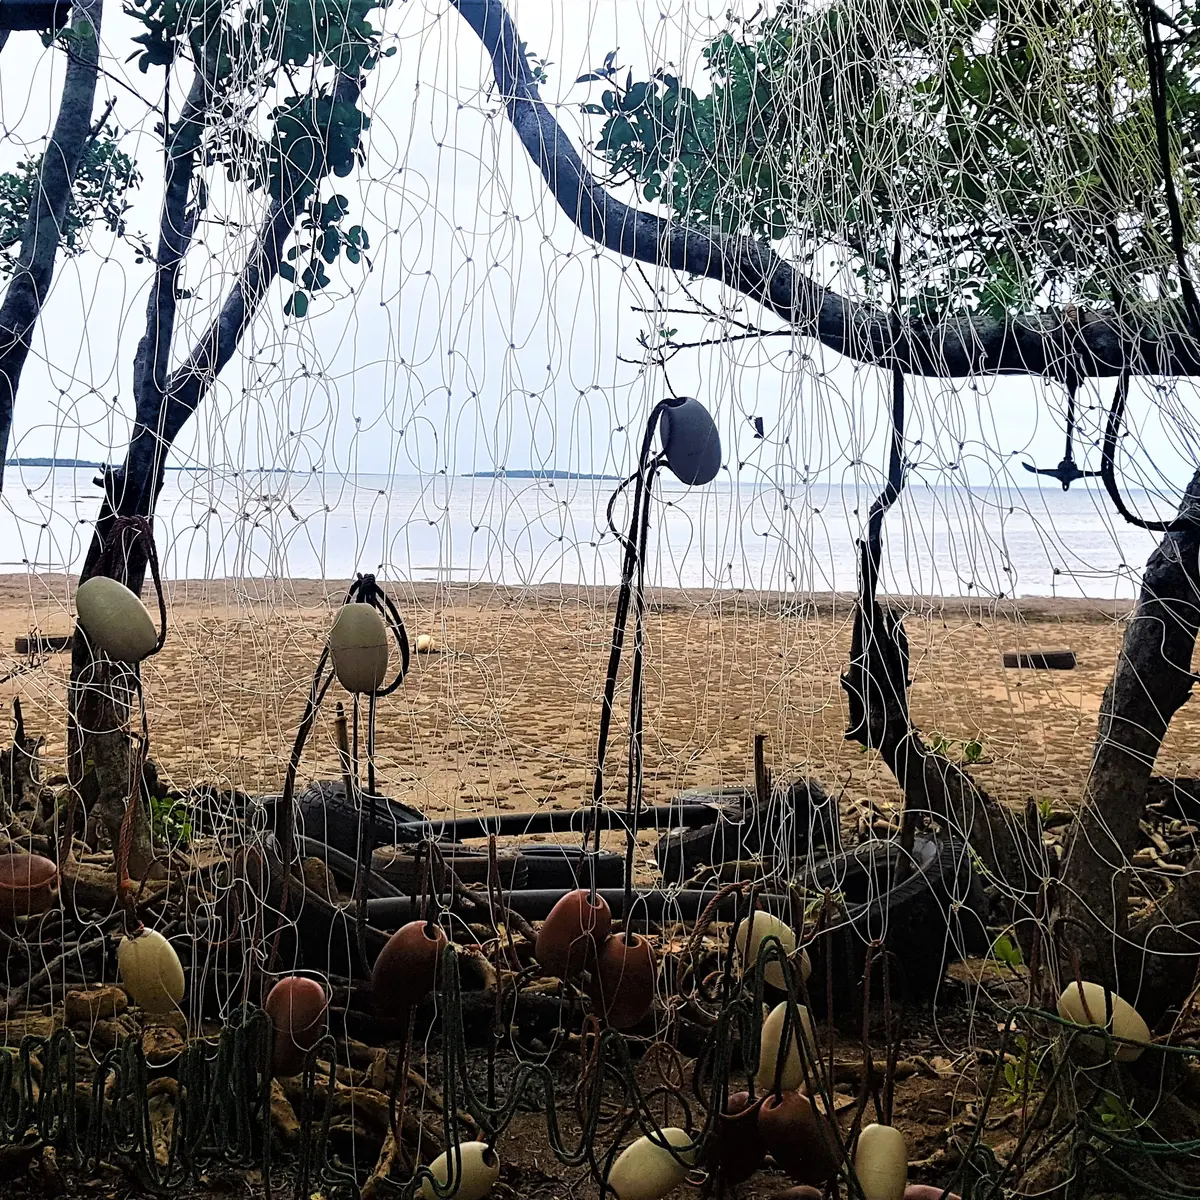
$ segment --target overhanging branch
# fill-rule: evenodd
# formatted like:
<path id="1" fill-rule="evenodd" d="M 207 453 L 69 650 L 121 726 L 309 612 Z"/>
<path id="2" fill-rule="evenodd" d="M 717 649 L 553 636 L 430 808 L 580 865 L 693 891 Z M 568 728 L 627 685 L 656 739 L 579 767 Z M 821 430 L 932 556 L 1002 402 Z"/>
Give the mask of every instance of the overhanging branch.
<path id="1" fill-rule="evenodd" d="M 1076 361 L 1088 377 L 1114 377 L 1127 367 L 1140 375 L 1200 375 L 1200 345 L 1186 333 L 1181 311 L 1166 303 L 1141 313 L 1084 312 L 1072 317 L 1056 312 L 1000 317 L 973 315 L 930 324 L 909 322 L 895 330 L 885 310 L 843 296 L 815 282 L 760 241 L 707 228 L 690 227 L 629 206 L 608 192 L 585 167 L 582 157 L 540 96 L 520 36 L 502 0 L 449 0 L 483 44 L 513 128 L 564 212 L 586 237 L 625 257 L 722 282 L 788 321 L 799 335 L 816 338 L 825 346 L 858 362 L 900 369 L 909 374 L 944 378 L 1004 374 L 1057 376 L 1065 361 Z"/>

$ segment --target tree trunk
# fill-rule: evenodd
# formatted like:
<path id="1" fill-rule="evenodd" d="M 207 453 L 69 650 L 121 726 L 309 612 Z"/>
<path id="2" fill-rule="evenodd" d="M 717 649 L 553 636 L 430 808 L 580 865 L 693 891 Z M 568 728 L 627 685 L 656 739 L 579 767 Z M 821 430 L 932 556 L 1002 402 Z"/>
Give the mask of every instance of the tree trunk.
<path id="1" fill-rule="evenodd" d="M 925 744 L 911 719 L 908 704 L 908 642 L 899 616 L 881 606 L 875 597 L 877 565 L 873 562 L 869 543 L 861 551 L 859 603 L 853 631 L 849 668 L 841 681 L 849 702 L 848 738 L 879 752 L 904 792 L 906 830 L 914 816 L 928 814 L 939 826 L 970 845 L 991 881 L 1011 900 L 1013 919 L 1028 915 L 1041 877 L 1040 856 L 1018 821 L 975 783 L 968 773 Z"/>
<path id="2" fill-rule="evenodd" d="M 71 44 L 59 112 L 52 136 L 44 152 L 37 188 L 23 232 L 20 256 L 0 309 L 0 487 L 1 491 L 16 397 L 36 326 L 50 289 L 65 216 L 72 194 L 76 172 L 88 141 L 98 73 L 99 41 L 103 0 L 76 0 L 74 25 L 70 33 Z"/>
<path id="3" fill-rule="evenodd" d="M 1192 693 L 1191 663 L 1200 622 L 1200 527 L 1190 525 L 1165 535 L 1148 560 L 1137 605 L 1126 627 L 1117 665 L 1102 700 L 1092 764 L 1085 787 L 1084 803 L 1070 841 L 1056 903 L 1059 941 L 1068 955 L 1077 953 L 1085 972 L 1101 982 L 1120 986 L 1132 1002 L 1150 985 L 1145 1000 L 1154 1018 L 1185 995 L 1196 967 L 1194 948 L 1190 964 L 1176 964 L 1190 979 L 1182 994 L 1166 982 L 1177 973 L 1155 964 L 1146 938 L 1166 952 L 1167 931 L 1161 919 L 1142 926 L 1139 937 L 1130 942 L 1128 903 L 1132 865 L 1150 776 L 1171 719 Z M 1196 472 L 1179 507 L 1179 517 L 1200 516 L 1200 471 Z M 1192 885 L 1181 883 L 1166 910 L 1181 918 L 1189 905 Z"/>

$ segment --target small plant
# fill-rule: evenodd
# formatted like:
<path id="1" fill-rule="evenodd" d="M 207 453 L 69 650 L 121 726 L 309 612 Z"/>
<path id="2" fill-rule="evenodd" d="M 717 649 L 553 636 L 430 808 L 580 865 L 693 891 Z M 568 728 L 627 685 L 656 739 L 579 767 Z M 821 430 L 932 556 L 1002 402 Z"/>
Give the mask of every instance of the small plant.
<path id="1" fill-rule="evenodd" d="M 1111 1092 L 1105 1092 L 1095 1105 L 1093 1110 L 1104 1125 L 1119 1130 L 1129 1131 L 1141 1123 L 1122 1100 Z"/>
<path id="2" fill-rule="evenodd" d="M 1005 1096 L 1006 1103 L 1010 1106 L 1024 1103 L 1034 1092 L 1043 1064 L 1049 1051 L 1049 1047 L 1044 1048 L 1040 1054 L 1034 1055 L 1026 1035 L 1018 1035 L 1014 1042 L 1016 1052 L 1012 1061 L 1006 1061 L 1004 1066 Z"/>
<path id="3" fill-rule="evenodd" d="M 1048 822 L 1053 812 L 1053 804 L 1050 797 L 1043 797 L 1037 801 L 1037 806 L 1040 819 L 1043 825 Z"/>
<path id="4" fill-rule="evenodd" d="M 982 740 L 977 737 L 962 741 L 959 756 L 962 762 L 968 765 L 975 765 L 985 761 L 985 746 Z M 930 747 L 933 753 L 946 758 L 951 757 L 957 743 L 940 732 L 933 732 L 930 737 Z"/>
<path id="5" fill-rule="evenodd" d="M 166 797 L 151 796 L 150 801 L 152 831 L 154 839 L 167 845 L 171 850 L 184 849 L 190 845 L 193 834 L 193 828 L 188 809 L 183 801 Z"/>
<path id="6" fill-rule="evenodd" d="M 1008 935 L 1004 934 L 998 937 L 992 945 L 992 957 L 1004 965 L 1013 970 L 1023 965 L 1023 957 L 1020 948 Z"/>

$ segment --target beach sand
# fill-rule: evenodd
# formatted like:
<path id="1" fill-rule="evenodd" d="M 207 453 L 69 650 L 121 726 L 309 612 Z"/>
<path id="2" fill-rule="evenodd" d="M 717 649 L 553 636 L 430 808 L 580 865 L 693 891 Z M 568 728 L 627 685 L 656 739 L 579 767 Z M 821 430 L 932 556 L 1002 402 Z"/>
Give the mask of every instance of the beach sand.
<path id="1" fill-rule="evenodd" d="M 464 814 L 578 806 L 590 796 L 596 734 L 616 591 L 423 586 L 394 588 L 411 639 L 431 633 L 441 652 L 415 656 L 406 682 L 378 705 L 377 762 L 381 790 L 430 812 Z M 655 592 L 646 628 L 645 746 L 647 802 L 662 803 L 686 787 L 751 782 L 754 733 L 768 734 L 767 758 L 777 777 L 805 771 L 850 800 L 895 804 L 899 790 L 878 757 L 843 739 L 847 708 L 838 680 L 847 660 L 853 614 L 849 598 L 828 595 L 788 599 L 754 594 Z M 924 732 L 951 740 L 953 755 L 970 739 L 981 742 L 983 761 L 971 767 L 983 787 L 1019 807 L 1030 797 L 1069 807 L 1082 794 L 1102 695 L 1118 653 L 1129 603 L 1042 600 L 994 604 L 922 600 L 907 603 L 914 717 Z M 345 585 L 313 581 L 176 582 L 168 587 L 169 633 L 164 650 L 143 667 L 152 756 L 177 787 L 203 783 L 261 793 L 278 791 L 318 655 Z M 71 581 L 61 576 L 0 576 L 0 701 L 21 696 L 28 731 L 45 736 L 45 778 L 64 771 L 66 654 L 49 655 L 33 664 L 12 652 L 18 635 L 69 633 Z M 1157 770 L 1166 775 L 1200 773 L 1200 716 L 1188 705 L 1174 721 Z M 300 779 L 340 777 L 331 727 L 335 699 L 349 700 L 335 684 L 304 755 Z M 1079 667 L 1070 671 L 1004 669 L 1000 653 L 1008 648 L 1074 649 Z M 628 652 L 611 746 L 607 798 L 624 802 Z"/>

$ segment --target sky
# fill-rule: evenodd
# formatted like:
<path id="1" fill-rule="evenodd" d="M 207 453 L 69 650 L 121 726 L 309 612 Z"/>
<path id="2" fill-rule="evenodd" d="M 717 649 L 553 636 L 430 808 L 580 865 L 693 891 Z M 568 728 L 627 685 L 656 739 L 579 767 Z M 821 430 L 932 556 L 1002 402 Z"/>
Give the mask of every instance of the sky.
<path id="1" fill-rule="evenodd" d="M 262 465 L 357 474 L 459 474 L 502 467 L 625 473 L 633 459 L 646 413 L 667 390 L 698 396 L 717 416 L 733 478 L 792 486 L 822 475 L 874 489 L 886 462 L 886 382 L 877 371 L 855 367 L 809 341 L 784 337 L 683 351 L 663 372 L 642 367 L 637 335 L 662 318 L 633 311 L 653 302 L 653 283 L 675 304 L 684 299 L 669 273 L 647 274 L 589 245 L 557 208 L 489 92 L 490 74 L 476 38 L 444 0 L 410 0 L 387 11 L 380 22 L 397 53 L 375 69 L 366 100 L 372 118 L 366 167 L 342 187 L 372 241 L 370 270 L 345 266 L 303 321 L 283 318 L 284 287 L 274 289 L 238 355 L 178 444 L 175 462 L 238 470 Z M 100 231 L 89 254 L 61 262 L 18 402 L 13 453 L 100 458 L 119 456 L 129 428 L 131 363 L 143 321 L 150 272 L 130 248 Z M 910 447 L 915 478 L 934 485 L 1028 486 L 1022 460 L 1052 466 L 1062 456 L 1065 395 L 1040 381 L 910 382 Z M 512 10 L 525 43 L 550 64 L 544 94 L 573 135 L 595 130 L 578 108 L 592 93 L 574 80 L 613 50 L 636 74 L 666 62 L 694 80 L 699 50 L 730 8 L 729 0 L 514 0 Z M 109 100 L 145 175 L 129 224 L 150 234 L 159 205 L 161 144 L 155 134 L 163 80 L 127 61 L 138 25 L 107 0 L 98 106 Z M 0 168 L 41 147 L 56 107 L 64 63 L 32 34 L 15 34 L 0 58 Z M 1167 497 L 1188 478 L 1192 397 L 1188 386 L 1162 406 L 1136 394 L 1130 412 L 1141 450 L 1130 477 Z M 244 253 L 244 241 L 214 223 L 187 260 L 188 320 L 198 330 Z M 214 210 L 250 223 L 259 210 L 214 179 Z M 683 335 L 712 335 L 699 321 L 671 317 Z M 1097 411 L 1084 411 L 1084 436 L 1094 436 Z M 762 416 L 767 437 L 756 442 L 749 420 Z M 697 289 L 709 304 L 722 300 L 715 284 Z"/>

